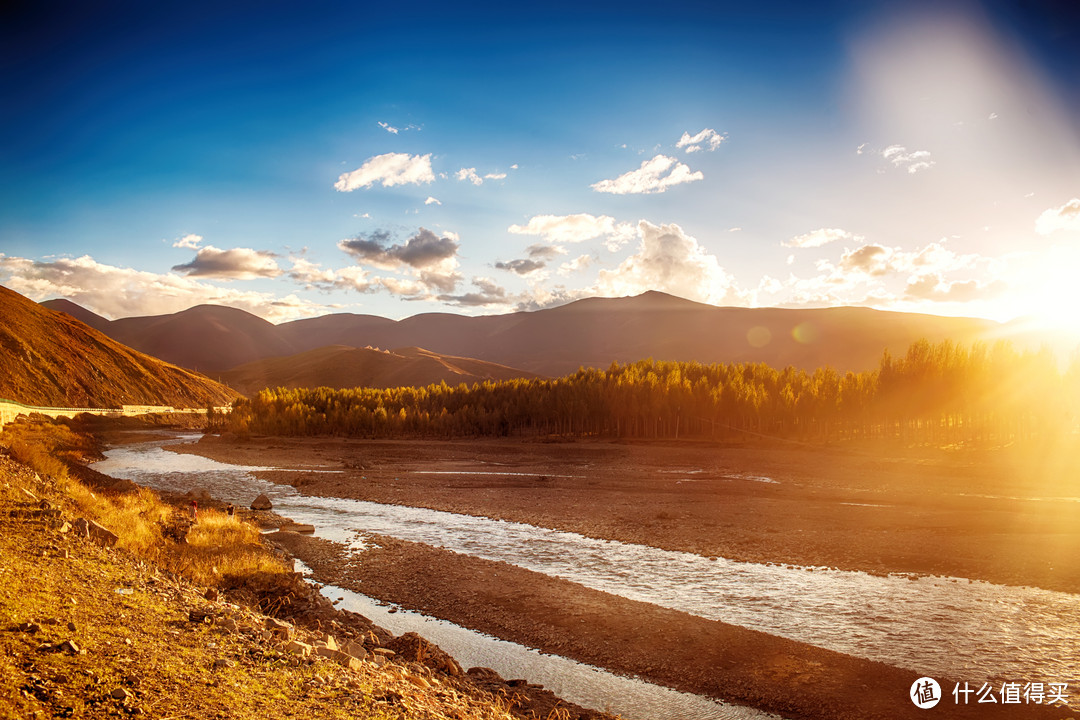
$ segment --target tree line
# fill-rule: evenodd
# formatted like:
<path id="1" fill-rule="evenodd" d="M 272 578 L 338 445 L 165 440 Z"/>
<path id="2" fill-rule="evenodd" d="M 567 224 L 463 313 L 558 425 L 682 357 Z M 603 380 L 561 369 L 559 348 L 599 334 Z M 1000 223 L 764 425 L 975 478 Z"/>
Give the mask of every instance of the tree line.
<path id="1" fill-rule="evenodd" d="M 332 389 L 328 388 L 268 389 L 235 404 L 226 424 L 233 432 L 275 435 L 334 435 L 377 438 L 397 437 L 544 436 L 676 439 L 729 436 L 735 432 L 815 439 L 882 437 L 940 443 L 972 440 L 1007 441 L 1073 426 L 1080 403 L 1080 359 L 1062 373 L 1051 351 L 1020 351 L 1008 343 L 964 345 L 918 341 L 901 358 L 884 353 L 876 370 L 840 373 L 827 366 L 811 372 L 791 367 L 777 369 L 763 363 L 714 363 L 644 360 L 627 364 L 614 363 L 605 370 L 587 368 L 558 379 L 522 379 L 451 386 L 444 383 L 422 387 Z"/>

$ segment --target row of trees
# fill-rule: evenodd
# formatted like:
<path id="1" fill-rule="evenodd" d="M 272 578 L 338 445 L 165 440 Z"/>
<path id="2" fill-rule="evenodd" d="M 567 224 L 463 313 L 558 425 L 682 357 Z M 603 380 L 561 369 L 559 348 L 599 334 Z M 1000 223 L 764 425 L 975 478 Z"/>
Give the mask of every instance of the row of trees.
<path id="1" fill-rule="evenodd" d="M 1050 352 L 1021 352 L 1006 343 L 965 347 L 949 342 L 933 344 L 920 340 L 900 359 L 884 353 L 877 371 L 839 373 L 828 367 L 809 372 L 789 367 L 779 370 L 760 363 L 709 364 L 645 360 L 625 365 L 616 363 L 606 370 L 582 369 L 570 376 L 549 380 L 516 380 L 457 386 L 439 385 L 385 389 L 267 389 L 236 405 L 227 422 L 233 431 L 281 435 L 338 435 L 366 437 L 547 435 L 664 438 L 715 436 L 746 432 L 773 435 L 830 438 L 859 436 L 892 437 L 939 442 L 969 439 L 1005 440 L 1072 425 L 1080 397 L 1080 362 L 1062 374 Z"/>

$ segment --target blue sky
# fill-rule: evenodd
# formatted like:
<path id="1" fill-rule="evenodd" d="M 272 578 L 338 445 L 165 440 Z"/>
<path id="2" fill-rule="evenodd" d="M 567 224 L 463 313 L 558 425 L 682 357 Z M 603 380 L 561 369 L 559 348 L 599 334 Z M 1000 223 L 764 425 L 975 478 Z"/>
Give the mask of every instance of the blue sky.
<path id="1" fill-rule="evenodd" d="M 240 307 L 276 322 L 342 310 L 399 317 L 430 311 L 491 313 L 551 306 L 589 295 L 623 296 L 654 289 L 718 305 L 809 307 L 846 305 L 1003 319 L 1034 314 L 1049 323 L 1067 323 L 1080 298 L 1074 275 L 1080 264 L 1080 25 L 1068 2 L 987 3 L 549 3 L 529 8 L 415 3 L 395 7 L 336 3 L 34 4 L 4 12 L 0 50 L 0 282 L 37 300 L 64 296 L 108 317 L 174 312 L 205 301 Z"/>

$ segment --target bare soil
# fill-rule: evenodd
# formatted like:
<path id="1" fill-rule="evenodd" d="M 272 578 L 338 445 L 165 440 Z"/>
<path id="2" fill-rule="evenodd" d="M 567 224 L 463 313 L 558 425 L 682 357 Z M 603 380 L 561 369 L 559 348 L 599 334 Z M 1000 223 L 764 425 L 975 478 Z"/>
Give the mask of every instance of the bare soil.
<path id="1" fill-rule="evenodd" d="M 450 441 L 372 441 L 323 438 L 258 438 L 242 440 L 207 435 L 199 444 L 169 448 L 234 463 L 290 468 L 339 469 L 340 473 L 267 472 L 264 478 L 295 485 L 305 494 L 344 497 L 498 518 L 667 549 L 748 561 L 834 567 L 876 573 L 937 574 L 1080 593 L 1080 453 L 1076 445 L 947 450 L 863 444 L 855 446 L 819 446 L 777 441 L 734 443 L 633 444 L 606 442 L 547 442 L 512 440 Z"/>
<path id="2" fill-rule="evenodd" d="M 683 690 L 759 708 L 790 718 L 877 720 L 925 717 L 906 696 L 919 674 L 782 638 L 611 595 L 503 563 L 479 559 L 424 545 L 376 535 L 377 547 L 351 557 L 342 547 L 323 539 L 280 532 L 274 537 L 311 567 L 316 577 L 373 597 L 384 599 L 502 638 Z M 1069 709 L 1032 706 L 962 706 L 943 701 L 936 710 L 939 716 L 954 718 L 1064 718 Z"/>

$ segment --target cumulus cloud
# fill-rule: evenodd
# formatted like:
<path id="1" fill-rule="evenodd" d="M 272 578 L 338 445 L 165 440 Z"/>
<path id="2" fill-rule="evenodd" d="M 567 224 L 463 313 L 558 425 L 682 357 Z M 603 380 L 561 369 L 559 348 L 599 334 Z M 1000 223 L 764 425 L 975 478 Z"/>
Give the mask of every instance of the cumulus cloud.
<path id="1" fill-rule="evenodd" d="M 443 294 L 438 296 L 438 300 L 454 305 L 468 307 L 474 307 L 510 304 L 514 300 L 508 294 L 505 288 L 501 287 L 493 279 L 481 277 L 474 277 L 471 282 L 477 291 L 458 295 Z"/>
<path id="2" fill-rule="evenodd" d="M 357 289 L 368 291 L 382 287 L 395 294 L 417 298 L 422 295 L 427 299 L 433 299 L 433 292 L 452 293 L 463 278 L 457 270 L 459 264 L 457 256 L 460 240 L 456 234 L 447 232 L 440 236 L 425 228 L 421 228 L 403 243 L 392 243 L 389 233 L 380 230 L 353 238 L 340 241 L 338 247 L 362 264 L 384 269 L 402 272 L 410 276 L 408 279 L 364 276 L 362 289 L 357 283 Z"/>
<path id="3" fill-rule="evenodd" d="M 191 276 L 212 277 L 226 279 L 236 279 L 271 278 L 283 274 L 275 261 L 273 253 L 245 248 L 238 248 L 223 250 L 209 245 L 199 249 L 194 259 L 187 263 L 174 266 L 172 270 Z"/>
<path id="4" fill-rule="evenodd" d="M 1042 235 L 1046 235 L 1061 230 L 1080 232 L 1080 198 L 1073 198 L 1060 207 L 1046 210 L 1037 218 L 1035 225 L 1036 232 Z"/>
<path id="5" fill-rule="evenodd" d="M 458 180 L 467 180 L 478 186 L 483 184 L 483 179 L 477 173 L 476 168 L 462 168 L 457 172 L 456 176 Z"/>
<path id="6" fill-rule="evenodd" d="M 737 288 L 733 277 L 721 267 L 717 258 L 708 252 L 692 237 L 688 235 L 677 224 L 655 225 L 642 219 L 638 226 L 641 241 L 637 253 L 627 258 L 614 270 L 600 270 L 596 285 L 597 294 L 608 296 L 636 295 L 649 290 L 659 290 L 697 301 L 716 304 L 745 304 L 746 297 Z"/>
<path id="7" fill-rule="evenodd" d="M 710 151 L 716 150 L 726 140 L 726 136 L 718 133 L 714 129 L 706 128 L 692 136 L 688 132 L 684 132 L 680 139 L 676 144 L 676 148 L 684 148 L 684 152 L 688 153 L 692 153 L 700 151 L 704 148 Z"/>
<path id="8" fill-rule="evenodd" d="M 905 289 L 905 297 L 909 299 L 955 302 L 968 302 L 990 298 L 1002 294 L 1006 288 L 1006 284 L 1000 280 L 995 280 L 985 283 L 976 280 L 954 281 L 945 281 L 940 274 L 934 273 L 910 278 Z"/>
<path id="9" fill-rule="evenodd" d="M 910 175 L 931 167 L 936 164 L 931 158 L 930 152 L 923 150 L 910 152 L 902 145 L 893 145 L 886 148 L 881 152 L 881 156 L 890 162 L 894 167 L 906 170 Z"/>
<path id="10" fill-rule="evenodd" d="M 499 180 L 504 179 L 508 176 L 505 172 L 501 173 L 490 173 L 486 174 L 481 177 L 478 173 L 475 167 L 470 168 L 461 168 L 456 174 L 456 178 L 462 181 L 466 180 L 477 186 L 482 185 L 485 179 L 494 180 Z"/>
<path id="11" fill-rule="evenodd" d="M 438 205 L 442 205 L 441 201 L 432 196 L 428 196 L 423 204 L 428 205 L 434 204 Z"/>
<path id="12" fill-rule="evenodd" d="M 501 262 L 494 263 L 495 268 L 512 272 L 521 275 L 528 275 L 546 267 L 546 262 L 529 258 L 524 258 Z"/>
<path id="13" fill-rule="evenodd" d="M 194 234 L 187 234 L 172 244 L 172 247 L 177 248 L 193 249 L 198 250 L 204 238 L 202 236 Z"/>
<path id="14" fill-rule="evenodd" d="M 558 274 L 562 276 L 567 276 L 571 274 L 585 270 L 592 264 L 592 258 L 588 255 L 580 255 L 572 260 L 564 263 L 558 268 Z"/>
<path id="15" fill-rule="evenodd" d="M 435 178 L 431 164 L 431 154 L 413 156 L 406 153 L 387 153 L 369 158 L 359 169 L 340 175 L 334 186 L 338 191 L 348 192 L 361 188 L 368 188 L 379 182 L 385 187 L 408 184 L 424 184 L 433 182 Z"/>
<path id="16" fill-rule="evenodd" d="M 612 217 L 604 215 L 597 217 L 587 213 L 581 213 L 570 215 L 559 216 L 553 215 L 534 215 L 524 226 L 515 224 L 508 228 L 509 233 L 540 236 L 547 242 L 552 244 L 567 243 L 578 243 L 600 238 L 604 238 L 609 242 L 613 240 L 622 245 L 635 235 L 634 225 L 627 223 L 618 223 Z"/>
<path id="17" fill-rule="evenodd" d="M 652 194 L 665 192 L 669 187 L 704 179 L 704 174 L 699 171 L 691 171 L 689 167 L 673 158 L 659 154 L 650 160 L 644 161 L 637 170 L 630 171 L 614 179 L 606 179 L 590 185 L 595 191 L 614 194 Z"/>
<path id="18" fill-rule="evenodd" d="M 949 272 L 971 267 L 984 258 L 974 254 L 960 255 L 950 250 L 938 241 L 912 251 L 904 251 L 899 248 L 889 247 L 878 244 L 866 244 L 851 250 L 845 249 L 837 268 L 827 261 L 819 261 L 817 265 L 820 270 L 830 270 L 846 273 L 854 272 L 876 277 L 892 274 L 912 273 L 920 275 Z"/>
<path id="19" fill-rule="evenodd" d="M 842 256 L 840 262 L 840 269 L 847 271 L 856 271 L 867 275 L 876 276 L 883 275 L 895 269 L 892 265 L 891 261 L 894 255 L 894 249 L 876 244 L 869 244 L 850 251 L 846 251 Z"/>
<path id="20" fill-rule="evenodd" d="M 174 313 L 204 303 L 225 305 L 243 309 L 274 323 L 325 314 L 333 307 L 314 303 L 291 294 L 282 298 L 268 293 L 222 288 L 212 284 L 172 273 L 160 274 L 103 264 L 88 256 L 41 261 L 0 255 L 0 277 L 4 277 L 4 285 L 37 301 L 59 297 L 66 298 L 105 317 L 114 318 Z"/>
<path id="21" fill-rule="evenodd" d="M 550 260 L 560 255 L 566 255 L 566 250 L 560 246 L 554 245 L 534 244 L 526 248 L 526 252 L 530 258 L 540 260 Z"/>
<path id="22" fill-rule="evenodd" d="M 393 269 L 403 264 L 416 268 L 430 268 L 455 257 L 459 248 L 459 241 L 447 236 L 440 237 L 431 231 L 421 227 L 415 236 L 408 238 L 404 244 L 389 244 L 389 233 L 382 231 L 375 231 L 367 235 L 340 241 L 338 247 L 361 262 L 385 269 Z"/>
<path id="23" fill-rule="evenodd" d="M 809 248 L 819 247 L 838 240 L 859 240 L 862 239 L 845 230 L 837 228 L 821 228 L 811 232 L 798 236 L 792 238 L 787 241 L 780 243 L 786 247 Z"/>

